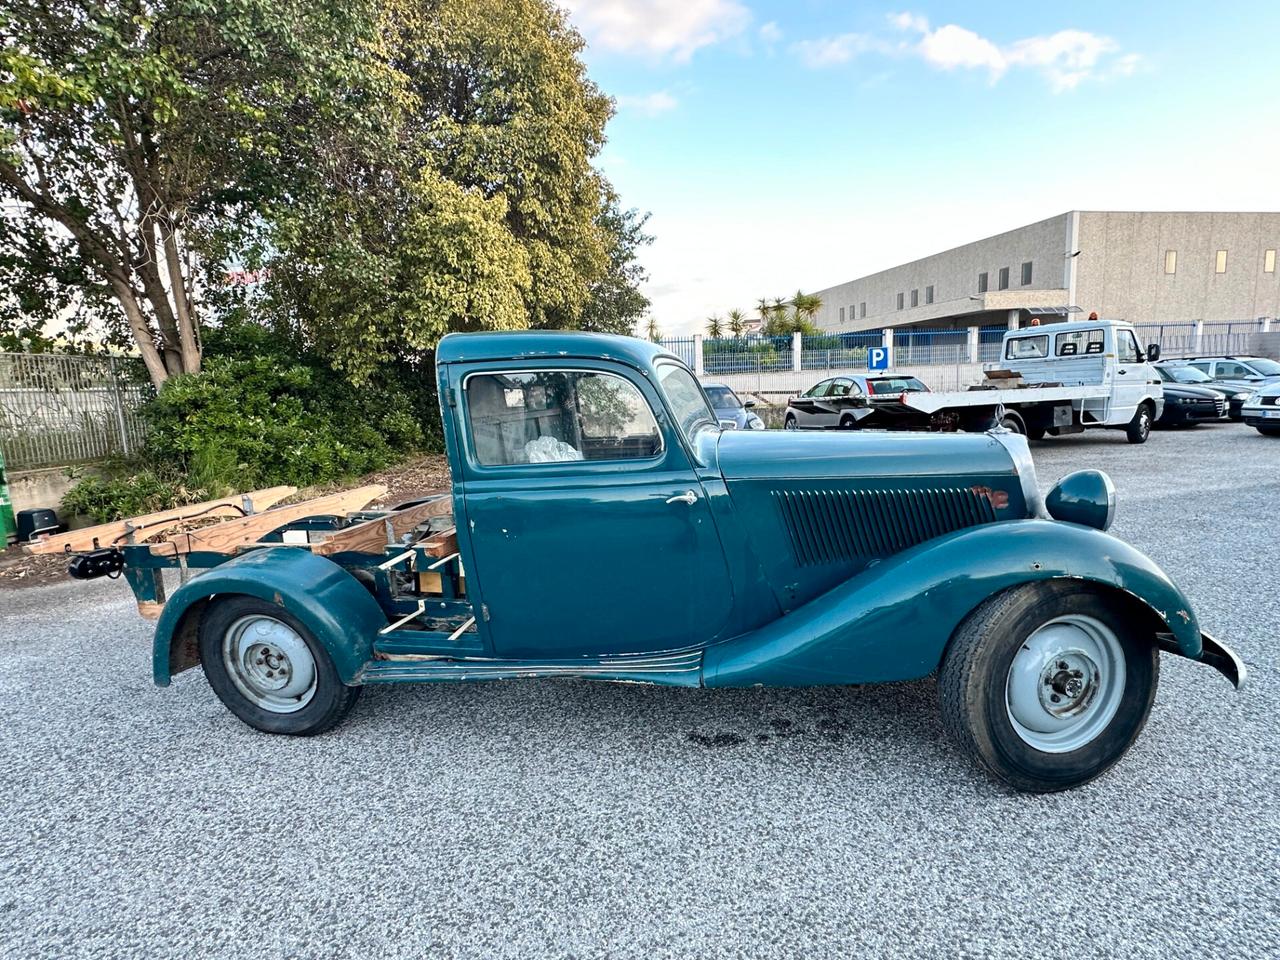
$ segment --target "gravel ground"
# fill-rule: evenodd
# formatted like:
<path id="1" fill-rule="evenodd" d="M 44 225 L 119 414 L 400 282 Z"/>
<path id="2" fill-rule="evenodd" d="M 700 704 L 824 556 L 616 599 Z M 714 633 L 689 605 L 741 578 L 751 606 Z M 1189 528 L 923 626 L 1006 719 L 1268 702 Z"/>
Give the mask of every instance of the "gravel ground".
<path id="1" fill-rule="evenodd" d="M 1145 448 L 1130 447 L 1119 434 L 1090 434 L 1034 446 L 1042 482 L 1089 464 L 1111 471 L 1121 495 L 1116 532 L 1152 554 L 1193 596 L 1205 627 L 1231 642 L 1248 663 L 1252 684 L 1239 695 L 1208 669 L 1166 656 L 1154 713 L 1135 749 L 1103 780 L 1062 796 L 1014 796 L 977 773 L 942 739 L 933 682 L 822 690 L 710 691 L 551 681 L 369 689 L 345 726 L 314 741 L 264 737 L 241 725 L 216 700 L 197 670 L 161 691 L 149 681 L 150 627 L 135 616 L 123 583 L 64 584 L 0 595 L 0 957 L 827 957 L 1280 957 L 1280 679 L 1277 675 L 1280 443 L 1237 425 L 1155 434 Z"/>

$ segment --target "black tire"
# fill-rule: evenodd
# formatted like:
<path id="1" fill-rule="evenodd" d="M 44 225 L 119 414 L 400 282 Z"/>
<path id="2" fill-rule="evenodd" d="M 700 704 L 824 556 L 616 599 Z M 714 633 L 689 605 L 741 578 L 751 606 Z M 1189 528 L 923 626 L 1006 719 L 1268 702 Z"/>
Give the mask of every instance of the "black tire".
<path id="1" fill-rule="evenodd" d="M 1265 436 L 1280 436 L 1280 427 L 1262 426 L 1257 426 L 1256 428 L 1259 433 Z"/>
<path id="2" fill-rule="evenodd" d="M 1000 426 L 1015 433 L 1022 435 L 1027 435 L 1027 427 L 1021 415 L 1014 411 L 1006 411 L 1003 416 L 1000 422 Z"/>
<path id="3" fill-rule="evenodd" d="M 787 414 L 784 420 L 784 429 L 789 430 L 794 430 L 798 429 L 797 418 L 791 414 Z"/>
<path id="4" fill-rule="evenodd" d="M 297 619 L 277 605 L 247 596 L 229 596 L 214 601 L 202 618 L 199 634 L 199 645 L 202 668 L 211 687 L 226 707 L 249 726 L 266 733 L 307 736 L 323 733 L 339 723 L 359 698 L 362 687 L 344 685 L 326 650 Z M 283 623 L 304 641 L 315 662 L 315 688 L 305 705 L 293 712 L 283 713 L 266 709 L 255 703 L 244 694 L 229 673 L 223 657 L 223 639 L 236 624 L 246 617 L 263 617 Z"/>
<path id="5" fill-rule="evenodd" d="M 1044 427 L 1028 427 L 1026 433 L 1027 439 L 1034 441 L 1040 441 L 1044 439 L 1046 435 L 1046 431 Z"/>
<path id="6" fill-rule="evenodd" d="M 846 430 L 855 428 L 856 422 L 852 415 L 847 415 L 842 416 L 839 422 L 839 429 L 843 429 Z"/>
<path id="7" fill-rule="evenodd" d="M 1040 793 L 1060 791 L 1081 785 L 1101 775 L 1122 757 L 1140 733 L 1150 712 L 1158 683 L 1159 659 L 1149 625 L 1137 620 L 1120 600 L 1095 585 L 1067 580 L 1026 584 L 1003 591 L 980 605 L 956 630 L 944 655 L 938 680 L 942 717 L 948 733 L 959 746 L 990 774 L 1017 790 Z M 1036 629 L 1054 619 L 1074 614 L 1086 616 L 1107 625 L 1119 642 L 1125 661 L 1125 684 L 1115 715 L 1093 739 L 1071 752 L 1045 752 L 1031 745 L 1016 731 L 1010 716 L 1006 690 L 1013 660 Z"/>
<path id="8" fill-rule="evenodd" d="M 1139 406 L 1133 418 L 1126 428 L 1126 436 L 1129 443 L 1134 444 L 1144 444 L 1150 435 L 1153 421 L 1153 412 L 1150 404 L 1144 401 Z"/>

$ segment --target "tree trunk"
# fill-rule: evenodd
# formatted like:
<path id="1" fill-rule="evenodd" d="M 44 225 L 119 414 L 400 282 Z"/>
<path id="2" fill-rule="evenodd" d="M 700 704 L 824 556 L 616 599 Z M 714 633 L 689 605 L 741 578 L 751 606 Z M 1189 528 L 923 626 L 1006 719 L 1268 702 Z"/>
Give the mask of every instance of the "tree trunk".
<path id="1" fill-rule="evenodd" d="M 162 228 L 164 232 L 164 245 L 167 270 L 177 317 L 183 370 L 187 373 L 198 373 L 201 367 L 201 353 L 197 333 L 197 320 L 193 304 L 187 288 L 187 281 L 183 272 L 176 237 L 176 229 L 172 223 L 166 223 Z"/>
<path id="2" fill-rule="evenodd" d="M 136 292 L 127 284 L 114 277 L 108 278 L 114 294 L 125 313 L 149 375 L 158 390 L 168 378 L 169 374 L 164 361 L 156 347 L 150 327 L 139 305 Z"/>

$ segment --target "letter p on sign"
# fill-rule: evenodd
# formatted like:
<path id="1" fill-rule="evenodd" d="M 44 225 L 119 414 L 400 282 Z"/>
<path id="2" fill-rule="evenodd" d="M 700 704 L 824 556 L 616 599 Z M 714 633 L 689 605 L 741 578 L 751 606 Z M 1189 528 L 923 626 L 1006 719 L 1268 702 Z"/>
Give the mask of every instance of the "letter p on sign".
<path id="1" fill-rule="evenodd" d="M 868 370 L 873 371 L 883 371 L 889 369 L 890 365 L 890 352 L 889 348 L 881 346 L 868 348 L 867 362 Z"/>

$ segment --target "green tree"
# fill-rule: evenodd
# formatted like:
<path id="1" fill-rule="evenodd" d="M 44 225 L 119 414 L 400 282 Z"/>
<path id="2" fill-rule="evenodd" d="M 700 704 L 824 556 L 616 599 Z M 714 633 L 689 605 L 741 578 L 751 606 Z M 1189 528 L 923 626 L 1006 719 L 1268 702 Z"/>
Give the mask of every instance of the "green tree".
<path id="1" fill-rule="evenodd" d="M 608 253 L 608 269 L 591 285 L 589 298 L 578 323 L 581 329 L 608 333 L 629 333 L 650 307 L 650 301 L 639 289 L 649 276 L 638 260 L 639 249 L 652 243 L 654 238 L 643 230 L 650 214 L 640 214 L 637 209 L 622 210 L 610 189 L 607 193 L 605 204 L 597 218 L 597 223 L 606 238 Z"/>
<path id="2" fill-rule="evenodd" d="M 798 290 L 792 300 L 792 305 L 796 319 L 798 323 L 812 325 L 818 311 L 822 305 L 822 299 L 816 295 L 808 294 Z"/>
<path id="3" fill-rule="evenodd" d="M 382 0 L 381 40 L 374 52 L 395 92 L 383 106 L 390 130 L 377 138 L 349 128 L 321 129 L 311 150 L 315 175 L 304 203 L 290 197 L 273 215 L 266 250 L 269 303 L 355 379 L 365 378 L 387 358 L 420 358 L 452 330 L 620 326 L 643 310 L 642 301 L 624 288 L 638 282 L 633 250 L 643 241 L 643 218 L 618 211 L 609 187 L 591 163 L 601 147 L 612 104 L 587 77 L 579 55 L 584 43 L 553 0 Z"/>
<path id="4" fill-rule="evenodd" d="M 111 340 L 136 346 L 154 383 L 200 368 L 202 275 L 223 272 L 217 246 L 258 216 L 264 196 L 281 193 L 279 170 L 306 158 L 290 148 L 291 131 L 307 123 L 323 123 L 344 110 L 357 118 L 366 114 L 358 91 L 369 89 L 357 70 L 372 38 L 366 4 L 281 0 L 131 0 L 108 4 L 85 0 L 4 0 L 0 15 L 0 195 L 12 212 L 0 220 L 0 324 L 11 336 L 37 338 L 46 322 L 75 315 L 69 332 L 80 335 L 96 320 Z"/>
<path id="5" fill-rule="evenodd" d="M 735 338 L 740 338 L 743 334 L 745 330 L 745 314 L 740 310 L 735 308 L 729 311 L 727 318 L 727 324 L 730 334 Z"/>
<path id="6" fill-rule="evenodd" d="M 713 315 L 707 319 L 706 326 L 707 336 L 712 339 L 720 339 L 723 335 L 723 322 L 718 315 Z"/>

